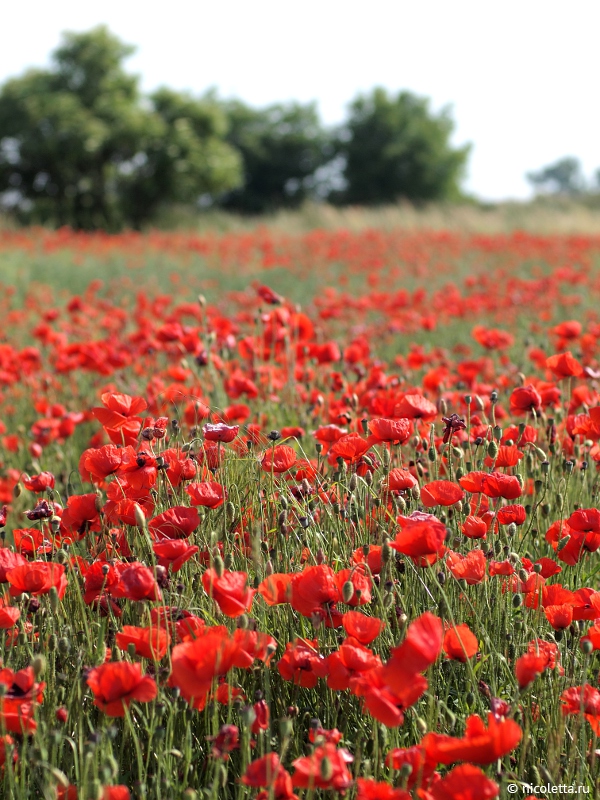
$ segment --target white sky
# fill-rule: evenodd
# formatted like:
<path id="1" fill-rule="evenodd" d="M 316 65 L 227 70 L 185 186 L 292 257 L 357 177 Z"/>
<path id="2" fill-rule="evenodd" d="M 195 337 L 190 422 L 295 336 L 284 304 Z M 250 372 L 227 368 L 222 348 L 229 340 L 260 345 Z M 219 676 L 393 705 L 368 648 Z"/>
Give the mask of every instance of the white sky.
<path id="1" fill-rule="evenodd" d="M 152 3 L 147 0 L 0 0 L 0 83 L 30 66 L 44 66 L 64 30 L 82 31 L 103 22 L 123 40 L 139 48 L 125 66 L 142 77 L 144 91 L 162 84 L 199 93 L 214 85 L 223 97 L 238 96 L 254 106 L 293 99 L 305 102 L 316 99 L 325 124 L 341 122 L 348 102 L 359 92 L 380 84 L 393 91 L 405 89 L 431 97 L 434 109 L 451 104 L 456 127 L 454 142 L 473 142 L 466 188 L 484 199 L 528 197 L 530 191 L 524 175 L 563 156 L 579 156 L 588 175 L 600 166 L 600 110 L 598 106 L 600 0 L 361 0 L 172 0 Z"/>

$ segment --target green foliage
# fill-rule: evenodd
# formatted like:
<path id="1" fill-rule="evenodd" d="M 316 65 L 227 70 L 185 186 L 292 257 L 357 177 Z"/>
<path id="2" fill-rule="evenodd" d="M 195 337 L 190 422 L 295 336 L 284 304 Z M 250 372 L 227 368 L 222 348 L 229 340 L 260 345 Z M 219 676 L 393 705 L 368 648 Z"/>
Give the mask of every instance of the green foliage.
<path id="1" fill-rule="evenodd" d="M 564 157 L 536 172 L 527 173 L 527 178 L 537 192 L 549 194 L 560 194 L 570 196 L 577 196 L 583 193 L 587 186 L 580 161 L 574 157 Z"/>
<path id="2" fill-rule="evenodd" d="M 367 95 L 359 96 L 351 105 L 349 119 L 339 137 L 337 151 L 346 160 L 345 175 L 347 189 L 338 195 L 338 201 L 355 204 L 380 204 L 405 199 L 417 202 L 456 199 L 460 196 L 459 184 L 471 146 L 453 148 L 449 141 L 454 127 L 448 108 L 436 114 L 430 110 L 429 100 L 404 91 L 392 97 L 382 88 L 377 88 Z"/>
<path id="3" fill-rule="evenodd" d="M 244 167 L 244 181 L 243 186 L 226 195 L 220 203 L 226 208 L 246 213 L 262 213 L 281 207 L 297 207 L 312 194 L 315 188 L 315 173 L 329 158 L 328 137 L 321 125 L 315 104 L 302 105 L 298 103 L 272 105 L 264 109 L 253 109 L 239 101 L 231 101 L 224 106 L 231 126 L 226 140 L 241 153 Z"/>
<path id="4" fill-rule="evenodd" d="M 116 229 L 126 224 L 140 225 L 154 214 L 159 205 L 173 200 L 191 202 L 204 193 L 231 189 L 240 182 L 240 156 L 223 140 L 227 122 L 212 99 L 196 100 L 162 89 L 147 104 L 139 94 L 138 79 L 123 72 L 122 60 L 133 51 L 101 26 L 88 32 L 66 34 L 62 45 L 54 52 L 51 70 L 33 70 L 6 83 L 0 92 L 0 191 L 7 192 L 21 217 L 29 221 L 45 222 L 85 229 L 99 228 Z"/>

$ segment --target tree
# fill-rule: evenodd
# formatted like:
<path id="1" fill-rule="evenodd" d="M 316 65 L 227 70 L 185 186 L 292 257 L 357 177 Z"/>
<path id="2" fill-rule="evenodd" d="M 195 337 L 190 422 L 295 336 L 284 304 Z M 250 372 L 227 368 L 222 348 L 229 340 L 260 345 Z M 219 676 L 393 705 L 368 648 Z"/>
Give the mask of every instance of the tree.
<path id="1" fill-rule="evenodd" d="M 124 224 L 140 225 L 151 217 L 161 203 L 182 199 L 193 200 L 206 192 L 225 191 L 237 186 L 242 176 L 239 155 L 224 140 L 226 120 L 212 99 L 196 100 L 165 90 L 156 93 L 148 104 L 140 95 L 137 77 L 125 73 L 121 63 L 133 51 L 102 26 L 85 33 L 65 33 L 61 46 L 54 52 L 50 70 L 32 70 L 5 83 L 0 92 L 0 189 L 6 202 L 24 219 L 88 229 L 95 228 L 117 229 Z"/>
<path id="2" fill-rule="evenodd" d="M 296 207 L 315 191 L 315 173 L 330 157 L 329 138 L 322 127 L 314 104 L 302 105 L 298 103 L 278 104 L 262 109 L 253 109 L 235 99 L 224 105 L 230 125 L 227 141 L 242 154 L 244 179 L 241 187 L 225 195 L 219 202 L 226 208 L 247 213 L 260 213 L 282 207 Z"/>
<path id="3" fill-rule="evenodd" d="M 471 145 L 455 148 L 449 144 L 454 125 L 447 108 L 435 115 L 430 109 L 429 100 L 405 91 L 395 96 L 389 95 L 384 88 L 376 88 L 370 94 L 360 96 L 351 104 L 349 118 L 338 135 L 337 151 L 345 160 L 346 189 L 338 194 L 337 201 L 354 204 L 383 204 L 405 199 L 415 202 L 458 199 L 461 193 L 459 187 Z"/>
<path id="4" fill-rule="evenodd" d="M 586 183 L 580 161 L 574 157 L 564 157 L 536 172 L 528 173 L 526 177 L 538 192 L 546 194 L 559 194 L 569 196 L 576 196 L 582 194 L 586 188 Z"/>

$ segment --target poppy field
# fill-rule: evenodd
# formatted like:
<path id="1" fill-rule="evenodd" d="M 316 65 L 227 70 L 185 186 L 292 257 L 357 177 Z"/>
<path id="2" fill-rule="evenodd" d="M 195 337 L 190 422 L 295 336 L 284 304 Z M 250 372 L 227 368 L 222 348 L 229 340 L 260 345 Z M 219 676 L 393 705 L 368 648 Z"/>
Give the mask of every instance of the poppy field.
<path id="1" fill-rule="evenodd" d="M 2 338 L 0 342 L 0 787 L 0 796 L 20 800 L 220 799 L 477 800 L 496 797 L 597 796 L 600 775 L 600 237 L 466 234 L 426 231 L 313 231 L 293 235 L 267 229 L 221 234 L 81 234 L 33 230 L 0 232 Z"/>

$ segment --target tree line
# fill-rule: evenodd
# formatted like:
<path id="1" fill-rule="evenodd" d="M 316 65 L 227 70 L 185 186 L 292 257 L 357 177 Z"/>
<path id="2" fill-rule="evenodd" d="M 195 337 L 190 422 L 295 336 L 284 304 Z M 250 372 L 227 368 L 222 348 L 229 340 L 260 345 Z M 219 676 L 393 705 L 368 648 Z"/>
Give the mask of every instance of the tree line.
<path id="1" fill-rule="evenodd" d="M 152 221 L 165 207 L 174 204 L 214 206 L 245 214 L 260 214 L 284 207 L 293 208 L 312 198 L 339 204 L 377 205 L 406 199 L 416 203 L 459 199 L 470 146 L 454 147 L 451 142 L 454 124 L 448 109 L 434 113 L 428 99 L 405 91 L 392 95 L 380 87 L 353 100 L 344 123 L 333 130 L 322 125 L 315 104 L 287 103 L 256 109 L 239 100 L 223 100 L 213 91 L 198 97 L 164 87 L 143 96 L 136 76 L 127 73 L 122 63 L 134 51 L 103 26 L 85 33 L 65 33 L 48 69 L 32 69 L 0 86 L 0 200 L 3 207 L 24 222 L 71 226 L 80 229 L 139 227 Z"/>

